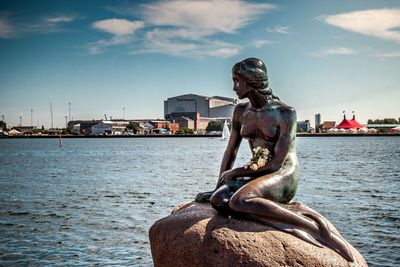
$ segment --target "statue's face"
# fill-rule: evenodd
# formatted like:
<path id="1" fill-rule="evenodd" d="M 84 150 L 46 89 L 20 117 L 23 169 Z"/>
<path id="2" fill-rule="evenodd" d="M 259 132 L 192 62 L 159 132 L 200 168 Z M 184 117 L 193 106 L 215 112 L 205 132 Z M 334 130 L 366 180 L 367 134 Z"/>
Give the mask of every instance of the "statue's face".
<path id="1" fill-rule="evenodd" d="M 252 89 L 248 84 L 245 79 L 244 80 L 241 76 L 234 73 L 232 78 L 233 80 L 233 89 L 236 93 L 239 99 L 247 98 L 246 97 L 247 95 Z"/>

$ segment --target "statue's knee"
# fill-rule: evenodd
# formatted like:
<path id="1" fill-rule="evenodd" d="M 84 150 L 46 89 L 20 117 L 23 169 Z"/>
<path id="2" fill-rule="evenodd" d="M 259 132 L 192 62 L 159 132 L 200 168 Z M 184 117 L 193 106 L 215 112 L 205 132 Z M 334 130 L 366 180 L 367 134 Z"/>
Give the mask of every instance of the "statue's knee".
<path id="1" fill-rule="evenodd" d="M 213 194 L 210 199 L 210 202 L 214 209 L 219 210 L 223 209 L 226 205 L 229 200 L 224 197 L 222 193 L 217 192 Z"/>
<path id="2" fill-rule="evenodd" d="M 229 203 L 229 208 L 234 211 L 241 212 L 246 205 L 246 199 L 239 195 L 233 195 L 230 200 Z"/>

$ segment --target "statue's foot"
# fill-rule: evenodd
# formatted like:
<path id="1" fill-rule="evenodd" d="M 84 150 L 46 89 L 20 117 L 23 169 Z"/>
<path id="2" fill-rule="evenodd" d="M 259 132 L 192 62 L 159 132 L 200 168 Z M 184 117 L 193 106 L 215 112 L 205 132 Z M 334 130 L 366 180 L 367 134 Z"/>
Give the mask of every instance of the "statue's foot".
<path id="1" fill-rule="evenodd" d="M 321 233 L 321 237 L 319 241 L 338 253 L 348 261 L 350 262 L 354 262 L 354 258 L 348 246 L 347 245 L 345 240 L 340 236 L 332 232 L 328 234 L 330 235 L 326 235 L 326 233 Z"/>
<path id="2" fill-rule="evenodd" d="M 196 197 L 195 196 L 195 201 L 201 203 L 210 203 L 210 201 L 211 197 L 214 192 L 215 191 L 212 191 L 208 192 L 204 192 L 198 193 Z"/>
<path id="3" fill-rule="evenodd" d="M 314 236 L 300 229 L 291 229 L 289 232 L 295 236 L 303 240 L 319 247 L 326 246 L 335 251 L 349 262 L 354 262 L 354 258 L 349 248 L 344 240 L 339 236 L 334 233 L 330 233 L 329 237 L 320 235 Z"/>
<path id="4" fill-rule="evenodd" d="M 327 246 L 338 253 L 348 261 L 350 262 L 354 262 L 354 258 L 345 240 L 340 235 L 335 233 L 329 228 L 328 223 L 324 217 L 318 213 L 303 204 L 302 208 L 303 210 L 302 215 L 307 217 L 313 219 L 318 226 L 319 231 L 317 239 L 319 242 Z"/>

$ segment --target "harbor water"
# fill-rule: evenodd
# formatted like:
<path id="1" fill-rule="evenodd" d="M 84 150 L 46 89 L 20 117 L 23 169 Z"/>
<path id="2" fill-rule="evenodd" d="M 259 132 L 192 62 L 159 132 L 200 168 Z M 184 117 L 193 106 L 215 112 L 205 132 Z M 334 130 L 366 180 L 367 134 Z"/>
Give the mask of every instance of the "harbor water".
<path id="1" fill-rule="evenodd" d="M 175 205 L 192 200 L 198 192 L 210 190 L 214 187 L 218 176 L 219 166 L 226 144 L 218 138 L 139 138 L 65 139 L 63 147 L 59 147 L 58 139 L 0 139 L 0 266 L 89 266 L 93 265 L 152 266 L 148 230 L 155 221 L 169 214 Z M 362 253 L 370 266 L 399 266 L 400 256 L 400 137 L 323 137 L 319 138 L 299 137 L 296 142 L 301 169 L 301 179 L 298 192 L 295 198 L 321 213 L 333 223 L 348 241 Z M 236 164 L 243 164 L 250 158 L 250 150 L 244 140 L 240 149 Z"/>

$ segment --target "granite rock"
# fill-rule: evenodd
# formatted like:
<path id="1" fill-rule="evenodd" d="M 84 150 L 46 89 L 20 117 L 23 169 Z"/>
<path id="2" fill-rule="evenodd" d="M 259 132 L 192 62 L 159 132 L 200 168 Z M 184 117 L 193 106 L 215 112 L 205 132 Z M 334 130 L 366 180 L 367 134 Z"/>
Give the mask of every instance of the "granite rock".
<path id="1" fill-rule="evenodd" d="M 155 267 L 182 267 L 219 266 L 305 266 L 309 267 L 346 266 L 352 266 L 357 267 L 368 266 L 361 254 L 349 244 L 355 260 L 354 262 L 348 262 L 338 254 L 330 249 L 317 247 L 302 240 L 290 234 L 276 230 L 271 227 L 252 221 L 236 219 L 219 215 L 209 204 L 189 203 L 176 207 L 171 215 L 156 222 L 151 228 L 149 234 L 153 259 Z M 330 223 L 330 228 L 336 230 Z"/>

